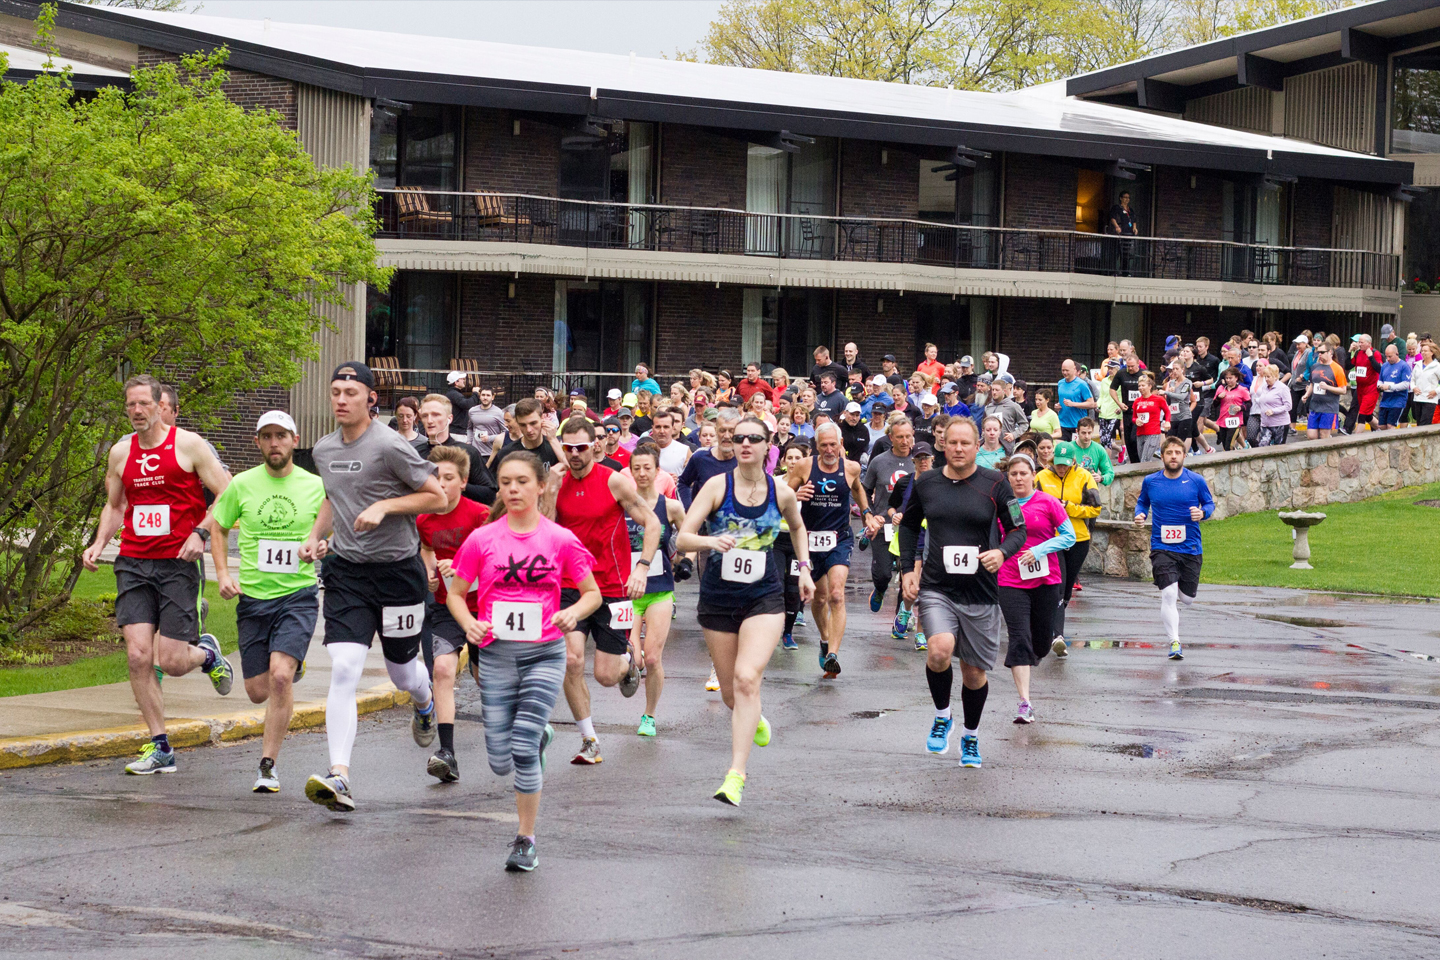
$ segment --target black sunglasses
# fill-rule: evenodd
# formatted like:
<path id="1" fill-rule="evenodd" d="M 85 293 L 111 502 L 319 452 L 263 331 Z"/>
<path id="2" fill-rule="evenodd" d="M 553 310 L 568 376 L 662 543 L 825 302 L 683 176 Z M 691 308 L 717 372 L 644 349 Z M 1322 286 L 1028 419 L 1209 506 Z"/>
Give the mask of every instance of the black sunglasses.
<path id="1" fill-rule="evenodd" d="M 753 434 L 749 433 L 743 434 L 736 433 L 733 438 L 734 442 L 742 444 L 746 443 L 759 444 L 768 442 L 768 438 L 762 434 Z"/>

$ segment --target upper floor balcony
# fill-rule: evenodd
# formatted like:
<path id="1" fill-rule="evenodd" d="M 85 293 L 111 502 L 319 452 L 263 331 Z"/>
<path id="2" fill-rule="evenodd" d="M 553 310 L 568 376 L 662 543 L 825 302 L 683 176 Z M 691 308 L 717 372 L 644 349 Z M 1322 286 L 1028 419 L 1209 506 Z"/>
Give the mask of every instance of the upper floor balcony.
<path id="1" fill-rule="evenodd" d="M 1399 301 L 1400 257 L 1362 250 L 1280 246 L 1164 237 L 1123 237 L 1063 230 L 977 226 L 906 219 L 749 212 L 735 209 L 580 201 L 519 194 L 450 192 L 403 188 L 379 191 L 380 249 L 386 263 L 404 268 L 503 271 L 781 285 L 916 290 L 971 295 L 1032 296 L 1286 309 L 1343 310 L 1394 313 Z"/>

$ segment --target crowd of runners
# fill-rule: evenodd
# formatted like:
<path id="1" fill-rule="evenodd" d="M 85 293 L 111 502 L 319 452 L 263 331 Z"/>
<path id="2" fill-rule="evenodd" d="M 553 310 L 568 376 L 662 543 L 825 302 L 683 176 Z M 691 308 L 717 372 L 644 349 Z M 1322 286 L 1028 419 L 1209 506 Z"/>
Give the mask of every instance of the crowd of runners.
<path id="1" fill-rule="evenodd" d="M 221 598 L 235 599 L 244 692 L 267 709 L 256 793 L 280 791 L 276 765 L 317 621 L 332 668 L 325 714 L 330 766 L 305 781 L 306 797 L 338 813 L 355 809 L 350 770 L 357 729 L 357 688 L 376 637 L 393 685 L 410 696 L 414 742 L 432 748 L 425 770 L 443 783 L 460 779 L 453 692 L 466 664 L 481 692 L 485 757 L 492 772 L 512 779 L 520 826 L 505 867 L 526 872 L 536 867 L 536 820 L 557 703 L 562 693 L 580 736 L 572 764 L 602 763 L 585 664 L 598 685 L 629 699 L 645 688 L 637 735 L 658 736 L 664 652 L 680 583 L 698 580 L 697 617 L 714 668 L 706 684 L 731 710 L 731 756 L 714 799 L 740 805 L 752 746 L 768 746 L 776 732 L 762 712 L 761 681 L 776 648 L 798 649 L 795 628 L 808 608 L 817 632 L 820 680 L 840 677 L 851 567 L 869 550 L 870 611 L 881 612 L 895 583 L 893 638 L 923 652 L 935 715 L 924 746 L 943 755 L 951 744 L 954 662 L 961 664 L 961 766 L 981 767 L 979 731 L 993 670 L 1008 667 L 1018 695 L 1014 723 L 1034 723 L 1030 670 L 1048 655 L 1067 656 L 1066 619 L 1115 463 L 1158 460 L 1159 470 L 1144 477 L 1132 520 L 1151 529 L 1151 562 L 1170 659 L 1183 659 L 1179 609 L 1195 600 L 1202 565 L 1200 524 L 1215 508 L 1205 480 L 1184 467 L 1190 451 L 1287 442 L 1293 433 L 1389 427 L 1434 419 L 1440 367 L 1428 336 L 1411 344 L 1355 338 L 1346 367 L 1325 335 L 1296 337 L 1292 352 L 1246 332 L 1211 355 L 1208 342 L 1167 342 L 1163 377 L 1150 372 L 1129 342 L 1113 343 L 1097 370 L 1064 360 L 1056 384 L 1032 391 L 998 352 L 943 365 L 931 344 L 908 376 L 888 354 L 873 372 L 850 343 L 837 361 L 821 346 L 805 379 L 751 363 L 740 376 L 697 369 L 665 390 L 641 364 L 628 391 L 610 390 L 600 411 L 579 391 L 563 400 L 545 390 L 500 409 L 490 388 L 452 372 L 445 392 L 399 402 L 389 423 L 377 417 L 375 375 L 358 360 L 337 366 L 330 382 L 335 431 L 312 441 L 313 473 L 294 462 L 303 439 L 287 412 L 267 411 L 254 426 L 260 465 L 232 477 L 205 439 L 176 425 L 176 391 L 148 375 L 125 382 L 125 412 L 134 430 L 110 449 L 103 516 L 82 561 L 92 570 L 118 531 L 116 618 L 126 639 L 131 684 L 151 738 L 125 770 L 138 775 L 177 771 L 164 720 L 162 679 L 202 668 L 222 696 L 230 692 L 234 671 L 204 626 L 202 554 L 209 545 Z M 239 571 L 230 569 L 230 532 L 238 531 Z M 1338 420 L 1342 394 L 1354 415 Z"/>

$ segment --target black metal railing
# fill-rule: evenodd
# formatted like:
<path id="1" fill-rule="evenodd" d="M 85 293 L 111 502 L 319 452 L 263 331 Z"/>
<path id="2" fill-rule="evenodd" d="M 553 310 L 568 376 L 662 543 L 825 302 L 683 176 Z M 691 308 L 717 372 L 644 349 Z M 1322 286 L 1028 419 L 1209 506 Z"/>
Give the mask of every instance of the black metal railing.
<path id="1" fill-rule="evenodd" d="M 519 194 L 468 193 L 403 188 L 378 191 L 379 237 L 521 242 L 601 249 L 760 256 L 795 259 L 914 264 L 969 269 L 1074 273 L 1126 277 L 1388 290 L 1399 290 L 1400 264 L 1398 255 L 1356 250 L 1277 246 L 1175 238 L 1121 237 L 1070 231 L 960 225 L 901 219 L 748 212 L 734 209 L 566 200 Z"/>
<path id="2" fill-rule="evenodd" d="M 503 407 L 535 394 L 536 389 L 542 387 L 554 395 L 561 409 L 568 405 L 570 392 L 577 389 L 584 390 L 588 406 L 600 411 L 607 406 L 606 395 L 610 389 L 618 389 L 629 394 L 634 372 L 593 371 L 485 370 L 464 370 L 470 383 L 491 389 L 495 394 L 495 403 Z M 380 407 L 388 410 L 403 396 L 420 397 L 429 392 L 443 392 L 449 369 L 396 367 L 375 370 Z M 690 384 L 688 371 L 683 373 L 654 375 L 667 397 L 673 383 Z"/>

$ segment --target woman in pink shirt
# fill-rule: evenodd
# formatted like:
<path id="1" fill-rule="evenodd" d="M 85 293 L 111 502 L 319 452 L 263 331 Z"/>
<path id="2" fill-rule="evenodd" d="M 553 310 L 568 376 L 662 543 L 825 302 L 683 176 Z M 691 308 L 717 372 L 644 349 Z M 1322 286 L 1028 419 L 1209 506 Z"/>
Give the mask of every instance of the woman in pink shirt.
<path id="1" fill-rule="evenodd" d="M 999 604 L 1007 625 L 1009 642 L 1005 663 L 1011 670 L 1019 698 L 1015 723 L 1027 724 L 1035 721 L 1029 698 L 1030 671 L 1051 649 L 1054 619 L 1063 591 L 1063 553 L 1076 543 L 1074 529 L 1063 504 L 1054 496 L 1036 488 L 1036 464 L 1028 454 L 1016 452 L 1005 465 L 1008 481 L 1024 516 L 1026 535 L 1025 549 L 1008 559 L 997 573 Z"/>
<path id="2" fill-rule="evenodd" d="M 454 557 L 446 607 L 465 631 L 467 641 L 478 646 L 486 748 L 491 771 L 503 777 L 513 772 L 519 830 L 506 862 L 507 871 L 529 871 L 539 864 L 534 845 L 545 751 L 555 734 L 548 721 L 562 688 L 566 664 L 565 633 L 601 606 L 601 595 L 592 573 L 594 559 L 573 533 L 539 514 L 538 503 L 548 473 L 537 455 L 521 451 L 507 457 L 498 470 L 499 493 L 489 521 L 469 535 Z M 581 595 L 574 605 L 561 608 L 561 578 L 575 582 Z M 465 600 L 472 583 L 476 584 L 478 617 L 470 613 Z"/>

